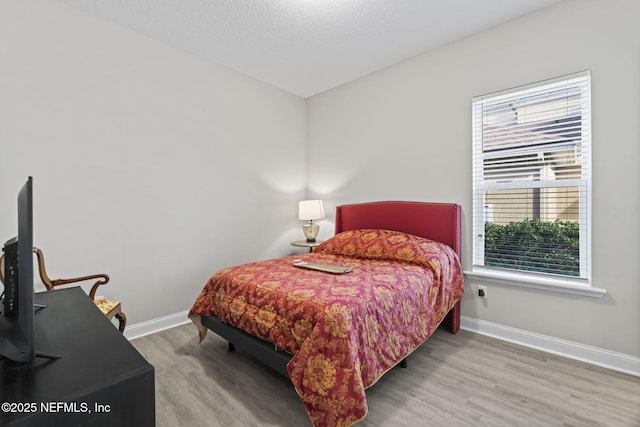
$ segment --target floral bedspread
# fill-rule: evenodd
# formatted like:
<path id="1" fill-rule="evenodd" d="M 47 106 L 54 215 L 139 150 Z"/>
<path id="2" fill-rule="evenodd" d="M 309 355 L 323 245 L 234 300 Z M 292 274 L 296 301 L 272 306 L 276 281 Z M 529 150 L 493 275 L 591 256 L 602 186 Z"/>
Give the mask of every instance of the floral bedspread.
<path id="1" fill-rule="evenodd" d="M 446 245 L 408 234 L 384 230 L 356 230 L 341 233 L 319 245 L 313 253 L 257 262 L 223 269 L 210 278 L 188 314 L 199 328 L 201 340 L 206 332 L 198 317 L 215 315 L 222 321 L 268 341 L 294 355 L 286 369 L 314 426 L 349 426 L 364 418 L 367 412 L 365 390 L 430 336 L 463 293 L 463 279 L 460 263 L 454 251 Z M 336 275 L 294 267 L 294 259 L 352 267 L 352 272 Z"/>

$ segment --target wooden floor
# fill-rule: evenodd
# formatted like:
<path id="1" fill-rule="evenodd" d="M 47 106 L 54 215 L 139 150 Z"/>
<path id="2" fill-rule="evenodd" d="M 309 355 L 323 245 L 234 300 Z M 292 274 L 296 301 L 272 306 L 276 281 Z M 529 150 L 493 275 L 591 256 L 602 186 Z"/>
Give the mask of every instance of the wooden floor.
<path id="1" fill-rule="evenodd" d="M 456 336 L 442 329 L 410 356 L 408 368 L 393 368 L 367 391 L 368 415 L 357 427 L 388 426 L 509 426 L 589 426 L 640 427 L 640 378 L 612 371 L 518 346 L 462 330 Z M 212 333 L 199 345 L 195 327 L 189 324 L 131 341 L 155 368 L 157 426 L 293 426 L 310 426 L 310 422 L 290 381 L 252 359 L 240 349 L 229 354 L 226 342 Z"/>

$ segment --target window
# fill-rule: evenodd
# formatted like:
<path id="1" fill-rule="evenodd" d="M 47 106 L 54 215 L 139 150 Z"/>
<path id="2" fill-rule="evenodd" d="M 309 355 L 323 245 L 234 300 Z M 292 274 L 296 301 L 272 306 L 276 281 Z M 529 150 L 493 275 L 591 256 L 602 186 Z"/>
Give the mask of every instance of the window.
<path id="1" fill-rule="evenodd" d="M 537 278 L 553 282 L 571 281 L 583 286 L 588 284 L 590 277 L 591 116 L 590 95 L 590 72 L 576 74 L 498 93 L 477 97 L 472 100 L 473 116 L 473 270 L 487 273 L 525 279 Z"/>

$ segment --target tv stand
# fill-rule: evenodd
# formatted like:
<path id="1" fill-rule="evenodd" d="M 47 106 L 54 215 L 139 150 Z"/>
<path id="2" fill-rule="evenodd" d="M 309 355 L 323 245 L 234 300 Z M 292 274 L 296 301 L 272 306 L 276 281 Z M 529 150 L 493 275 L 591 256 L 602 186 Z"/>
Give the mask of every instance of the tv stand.
<path id="1" fill-rule="evenodd" d="M 34 355 L 35 355 L 36 358 L 55 359 L 57 359 L 61 357 L 62 356 L 47 353 L 43 352 L 40 352 L 36 351 Z"/>
<path id="2" fill-rule="evenodd" d="M 57 359 L 61 357 L 61 356 L 48 353 L 45 352 L 35 351 L 33 355 L 37 358 L 53 359 Z M 36 313 L 36 317 L 38 312 L 39 311 L 47 307 L 47 305 L 43 304 L 34 303 L 34 310 Z"/>
<path id="3" fill-rule="evenodd" d="M 154 369 L 99 310 L 82 289 L 77 287 L 39 293 L 34 295 L 35 303 L 47 305 L 45 310 L 38 310 L 35 316 L 35 344 L 37 348 L 45 348 L 59 357 L 41 352 L 31 364 L 19 364 L 7 359 L 0 360 L 0 403 L 8 403 L 7 410 L 0 411 L 0 426 L 50 426 L 55 425 L 112 426 L 155 426 L 155 400 Z"/>

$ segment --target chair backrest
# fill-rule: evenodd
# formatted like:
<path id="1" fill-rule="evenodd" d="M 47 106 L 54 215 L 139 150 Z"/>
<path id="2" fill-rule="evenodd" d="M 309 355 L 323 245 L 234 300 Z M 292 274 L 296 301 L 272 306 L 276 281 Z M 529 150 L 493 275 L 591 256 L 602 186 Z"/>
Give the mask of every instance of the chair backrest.
<path id="1" fill-rule="evenodd" d="M 40 277 L 47 290 L 52 290 L 54 286 L 51 281 L 46 272 L 44 261 L 44 257 L 42 251 L 36 247 L 34 247 L 33 250 L 37 257 L 38 263 L 38 269 Z M 0 257 L 0 281 L 4 286 L 4 257 L 5 259 L 4 252 Z"/>
<path id="2" fill-rule="evenodd" d="M 48 290 L 53 290 L 55 286 L 52 281 L 48 276 L 45 267 L 44 256 L 42 252 L 39 248 L 35 247 L 34 246 L 33 251 L 36 255 L 38 264 L 38 271 L 42 282 Z"/>
<path id="3" fill-rule="evenodd" d="M 36 255 L 38 264 L 38 271 L 42 282 L 47 290 L 53 290 L 56 286 L 80 282 L 87 280 L 92 280 L 97 279 L 97 280 L 92 287 L 89 293 L 90 298 L 93 300 L 95 296 L 98 286 L 105 284 L 109 282 L 109 276 L 105 274 L 98 274 L 90 275 L 68 279 L 56 279 L 54 280 L 50 279 L 46 271 L 44 256 L 43 252 L 38 248 L 34 246 L 33 251 Z M 4 253 L 0 257 L 0 280 L 4 285 Z"/>

